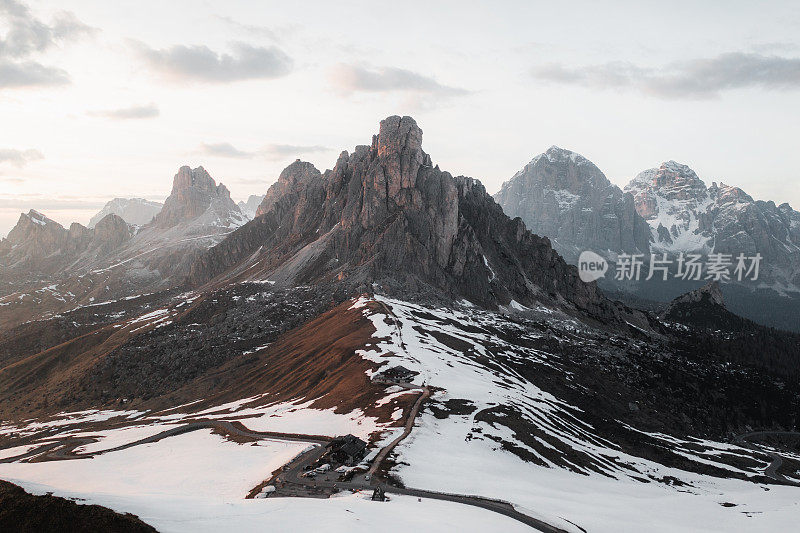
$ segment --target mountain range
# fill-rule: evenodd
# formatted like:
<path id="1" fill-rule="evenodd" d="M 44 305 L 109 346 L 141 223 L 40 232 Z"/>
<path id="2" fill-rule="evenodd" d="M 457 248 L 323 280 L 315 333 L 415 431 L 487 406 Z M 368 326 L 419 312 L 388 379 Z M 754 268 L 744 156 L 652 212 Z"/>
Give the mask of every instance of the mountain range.
<path id="1" fill-rule="evenodd" d="M 721 280 L 730 305 L 739 313 L 765 324 L 800 332 L 800 214 L 785 203 L 756 201 L 739 188 L 716 182 L 709 187 L 688 166 L 671 161 L 640 173 L 622 190 L 611 183 L 595 165 L 577 153 L 554 147 L 535 158 L 501 187 L 495 198 L 509 216 L 519 216 L 533 232 L 551 238 L 555 249 L 573 264 L 577 264 L 580 253 L 587 250 L 600 254 L 613 264 L 610 273 L 598 283 L 609 292 L 633 304 L 656 306 L 704 283 L 705 279 L 684 281 L 673 277 L 664 283 L 646 281 L 644 275 L 638 283 L 614 278 L 614 266 L 622 254 L 642 254 L 645 276 L 652 253 L 663 259 L 664 253 L 672 263 L 671 275 L 676 275 L 675 265 L 680 255 L 699 254 L 707 261 L 711 254 L 727 254 L 730 278 Z M 733 274 L 739 254 L 749 258 L 761 256 L 757 280 L 747 279 L 741 282 Z"/>
<path id="2" fill-rule="evenodd" d="M 777 529 L 792 521 L 800 463 L 792 447 L 800 417 L 800 336 L 741 319 L 731 308 L 723 285 L 705 283 L 654 312 L 614 300 L 595 282 L 584 283 L 569 256 L 587 245 L 605 254 L 644 253 L 679 241 L 696 225 L 715 234 L 730 212 L 718 191 L 709 220 L 679 224 L 678 202 L 692 203 L 688 189 L 675 193 L 668 209 L 664 188 L 648 193 L 649 177 L 634 194 L 617 189 L 585 157 L 554 147 L 532 161 L 493 198 L 478 180 L 443 171 L 423 149 L 423 131 L 412 117 L 391 116 L 382 121 L 369 143 L 342 152 L 328 171 L 299 160 L 287 166 L 263 196 L 247 202 L 248 211 L 258 202 L 253 220 L 203 168 L 180 167 L 162 209 L 144 225 L 133 225 L 111 211 L 89 229 L 74 223 L 68 230 L 35 211 L 26 214 L 0 246 L 0 474 L 55 496 L 71 496 L 136 514 L 159 530 L 190 523 L 217 530 L 269 511 L 271 520 L 289 529 L 323 497 L 339 493 L 320 514 L 338 505 L 358 513 L 363 491 L 386 490 L 392 501 L 370 511 L 399 524 L 437 502 L 504 520 L 481 529 L 511 531 L 509 524 L 553 532 L 640 530 L 655 522 L 679 529 L 743 528 L 766 516 Z M 361 450 L 337 463 L 331 450 L 344 441 Z M 278 509 L 269 499 L 287 497 Z"/>

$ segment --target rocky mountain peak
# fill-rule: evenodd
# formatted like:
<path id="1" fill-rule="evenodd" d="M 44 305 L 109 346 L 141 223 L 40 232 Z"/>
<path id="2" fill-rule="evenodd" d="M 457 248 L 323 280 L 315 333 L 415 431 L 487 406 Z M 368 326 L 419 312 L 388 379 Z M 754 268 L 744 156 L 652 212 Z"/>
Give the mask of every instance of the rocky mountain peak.
<path id="1" fill-rule="evenodd" d="M 68 232 L 60 224 L 50 219 L 43 214 L 35 210 L 31 209 L 28 213 L 21 213 L 17 223 L 8 234 L 6 239 L 9 243 L 18 244 L 28 240 L 37 235 L 52 234 L 65 234 Z"/>
<path id="2" fill-rule="evenodd" d="M 192 170 L 189 166 L 183 165 L 178 171 L 173 180 L 173 193 L 185 189 L 193 188 L 213 194 L 217 193 L 217 184 L 207 171 L 201 165 Z"/>
<path id="3" fill-rule="evenodd" d="M 722 182 L 718 185 L 715 183 L 708 189 L 710 196 L 716 199 L 718 203 L 752 203 L 754 202 L 753 198 L 738 187 L 726 185 L 726 184 Z M 773 208 L 775 208 L 774 203 L 773 204 Z"/>
<path id="4" fill-rule="evenodd" d="M 369 291 L 378 286 L 405 294 L 445 294 L 491 307 L 508 304 L 512 299 L 524 306 L 542 302 L 564 306 L 597 316 L 618 317 L 619 310 L 605 300 L 594 285 L 580 282 L 575 268 L 568 266 L 550 245 L 550 241 L 531 234 L 520 220 L 510 220 L 477 180 L 453 176 L 433 165 L 431 159 L 422 149 L 422 131 L 412 118 L 393 116 L 383 120 L 370 146 L 357 146 L 352 153 L 342 152 L 333 169 L 321 173 L 309 163 L 291 163 L 268 192 L 259 210 L 260 216 L 227 237 L 192 267 L 191 281 L 195 283 L 243 281 L 249 279 L 268 279 L 280 285 L 336 280 L 355 291 Z"/>
<path id="5" fill-rule="evenodd" d="M 646 223 L 637 213 L 631 196 L 625 194 L 608 180 L 596 165 L 576 152 L 552 146 L 545 152 L 537 156 L 502 186 L 495 199 L 510 217 L 519 216 L 533 232 L 553 238 L 556 249 L 571 261 L 576 260 L 580 252 L 587 249 L 600 251 L 622 249 L 633 253 L 648 250 L 649 230 Z"/>
<path id="6" fill-rule="evenodd" d="M 637 212 L 650 224 L 655 242 L 660 244 L 657 249 L 668 249 L 674 247 L 689 248 L 693 251 L 704 249 L 708 245 L 709 239 L 702 236 L 710 226 L 710 219 L 703 214 L 712 200 L 705 184 L 689 166 L 671 160 L 661 164 L 659 168 L 652 168 L 639 173 L 623 190 L 632 194 Z"/>
<path id="7" fill-rule="evenodd" d="M 118 215 L 111 213 L 106 216 L 97 223 L 94 228 L 93 241 L 93 246 L 102 248 L 106 252 L 114 249 L 129 240 L 133 235 L 133 231 L 130 225 Z"/>
<path id="8" fill-rule="evenodd" d="M 286 167 L 280 174 L 278 179 L 268 190 L 256 211 L 254 216 L 258 217 L 272 209 L 275 204 L 279 199 L 283 198 L 292 193 L 299 194 L 315 181 L 321 180 L 322 176 L 319 170 L 311 163 L 302 161 L 298 159 Z"/>
<path id="9" fill-rule="evenodd" d="M 241 211 L 248 219 L 252 219 L 256 217 L 257 210 L 263 200 L 265 196 L 263 195 L 250 195 L 246 201 L 239 201 L 237 204 Z"/>
<path id="10" fill-rule="evenodd" d="M 657 168 L 648 169 L 639 174 L 625 187 L 625 191 L 630 192 L 635 196 L 640 196 L 654 190 L 658 190 L 661 195 L 671 199 L 682 200 L 694 199 L 699 200 L 708 196 L 706 185 L 689 166 L 671 160 L 663 163 Z"/>
<path id="11" fill-rule="evenodd" d="M 195 219 L 203 215 L 212 207 L 216 217 L 220 220 L 220 225 L 228 225 L 234 219 L 240 224 L 244 222 L 244 218 L 238 207 L 231 199 L 229 190 L 222 184 L 218 184 L 202 166 L 192 169 L 187 166 L 182 166 L 174 177 L 172 192 L 166 200 L 162 209 L 153 220 L 152 224 L 157 227 L 166 228 Z M 216 225 L 213 220 L 209 220 L 210 225 Z"/>

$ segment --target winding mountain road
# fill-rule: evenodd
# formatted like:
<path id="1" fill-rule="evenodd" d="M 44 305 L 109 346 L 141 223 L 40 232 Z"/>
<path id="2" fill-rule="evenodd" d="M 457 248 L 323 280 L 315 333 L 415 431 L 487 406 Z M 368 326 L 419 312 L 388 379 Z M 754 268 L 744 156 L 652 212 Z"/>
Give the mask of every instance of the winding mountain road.
<path id="1" fill-rule="evenodd" d="M 764 472 L 766 476 L 776 481 L 789 485 L 800 486 L 800 482 L 788 479 L 777 471 L 783 466 L 783 458 L 777 453 L 770 450 L 765 450 L 749 440 L 750 439 L 773 436 L 780 437 L 791 437 L 800 439 L 800 432 L 784 431 L 754 431 L 737 436 L 736 441 L 741 444 L 752 449 L 757 449 L 768 455 L 772 458 L 772 461 L 767 467 Z"/>

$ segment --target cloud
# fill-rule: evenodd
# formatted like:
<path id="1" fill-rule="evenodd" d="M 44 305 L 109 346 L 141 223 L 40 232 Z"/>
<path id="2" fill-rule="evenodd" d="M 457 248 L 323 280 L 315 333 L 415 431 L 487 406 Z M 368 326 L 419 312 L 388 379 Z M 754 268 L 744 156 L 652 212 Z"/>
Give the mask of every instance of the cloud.
<path id="1" fill-rule="evenodd" d="M 409 70 L 392 67 L 370 68 L 340 63 L 331 69 L 329 73 L 329 79 L 335 90 L 346 96 L 358 92 L 403 92 L 442 97 L 451 97 L 469 94 L 465 89 L 441 84 L 433 78 Z"/>
<path id="2" fill-rule="evenodd" d="M 43 86 L 53 86 L 62 85 L 70 83 L 70 78 L 67 72 L 59 68 L 51 67 L 32 61 L 13 62 L 5 61 L 0 59 L 0 89 L 5 88 L 17 88 Z"/>
<path id="3" fill-rule="evenodd" d="M 23 150 L 13 149 L 4 149 L 0 148 L 0 163 L 8 163 L 18 167 L 23 167 L 28 163 L 33 161 L 40 160 L 44 158 L 43 154 L 39 151 L 34 149 Z"/>
<path id="4" fill-rule="evenodd" d="M 55 15 L 51 24 L 49 25 L 34 17 L 26 5 L 14 0 L 0 0 L 0 13 L 6 22 L 8 29 L 4 38 L 0 40 L 0 54 L 7 57 L 22 58 L 26 57 L 33 53 L 45 51 L 55 45 L 75 40 L 85 36 L 90 36 L 98 31 L 78 20 L 71 12 L 61 12 Z"/>
<path id="5" fill-rule="evenodd" d="M 203 45 L 175 45 L 166 49 L 153 49 L 142 43 L 133 43 L 140 55 L 150 68 L 176 80 L 190 80 L 206 82 L 228 82 L 253 79 L 269 79 L 285 76 L 292 70 L 293 60 L 280 49 L 274 46 L 266 47 L 257 47 L 242 43 L 234 43 L 232 53 L 219 53 Z"/>
<path id="6" fill-rule="evenodd" d="M 14 0 L 0 0 L 0 20 L 4 20 L 7 31 L 0 41 L 0 88 L 14 88 L 61 85 L 70 83 L 69 75 L 63 69 L 47 66 L 29 59 L 31 55 L 44 52 L 53 47 L 80 39 L 85 36 L 93 35 L 98 30 L 85 24 L 76 18 L 74 14 L 67 12 L 61 12 L 55 15 L 51 24 L 46 24 L 31 13 L 27 6 Z"/>
<path id="7" fill-rule="evenodd" d="M 224 142 L 222 143 L 202 143 L 201 146 L 200 152 L 205 155 L 215 157 L 236 158 L 240 159 L 253 157 L 257 154 L 254 152 L 248 152 L 239 150 L 229 143 Z"/>
<path id="8" fill-rule="evenodd" d="M 603 89 L 635 89 L 647 95 L 670 99 L 701 99 L 718 97 L 722 92 L 735 89 L 755 87 L 778 90 L 789 90 L 800 89 L 800 58 L 790 58 L 752 53 L 725 53 L 712 58 L 679 61 L 660 68 L 646 68 L 629 63 L 619 62 L 574 68 L 555 63 L 536 67 L 531 70 L 531 75 L 538 80 L 561 84 Z"/>
<path id="9" fill-rule="evenodd" d="M 263 157 L 269 160 L 279 160 L 304 154 L 323 152 L 332 150 L 324 146 L 314 145 L 310 146 L 306 145 L 269 144 L 260 149 L 252 151 L 247 151 L 241 150 L 229 143 L 225 142 L 219 143 L 202 143 L 200 147 L 200 153 L 207 156 L 228 158 L 243 159 L 258 157 Z"/>
<path id="10" fill-rule="evenodd" d="M 261 152 L 267 159 L 277 160 L 289 157 L 295 157 L 302 154 L 307 154 L 331 151 L 331 148 L 317 145 L 308 146 L 284 144 L 268 144 Z"/>
<path id="11" fill-rule="evenodd" d="M 277 31 L 265 26 L 241 23 L 229 16 L 215 15 L 215 18 L 225 23 L 229 26 L 237 30 L 246 32 L 255 36 L 268 38 L 276 42 L 280 41 Z"/>
<path id="12" fill-rule="evenodd" d="M 91 116 L 105 118 L 121 120 L 130 119 L 140 119 L 157 117 L 161 114 L 157 104 L 151 103 L 144 105 L 135 105 L 128 107 L 115 109 L 90 111 L 86 113 Z"/>

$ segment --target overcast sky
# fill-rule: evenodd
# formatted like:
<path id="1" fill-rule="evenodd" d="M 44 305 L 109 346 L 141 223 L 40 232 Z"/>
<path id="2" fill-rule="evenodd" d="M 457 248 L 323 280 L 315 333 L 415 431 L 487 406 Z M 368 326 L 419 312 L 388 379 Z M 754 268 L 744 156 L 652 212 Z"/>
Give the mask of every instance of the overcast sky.
<path id="1" fill-rule="evenodd" d="M 412 114 L 424 131 L 423 147 L 444 170 L 481 179 L 491 193 L 528 161 L 553 144 L 579 152 L 597 164 L 614 183 L 623 186 L 640 171 L 671 159 L 690 165 L 702 179 L 737 185 L 756 198 L 800 205 L 800 2 L 672 1 L 561 2 L 545 1 L 440 2 L 132 1 L 0 1 L 0 235 L 5 235 L 22 212 L 34 207 L 63 224 L 87 221 L 106 201 L 116 196 L 164 200 L 179 165 L 204 166 L 217 181 L 225 182 L 236 200 L 264 193 L 286 164 L 299 157 L 323 170 L 333 165 L 339 152 L 370 141 L 381 119 L 392 114 Z"/>

